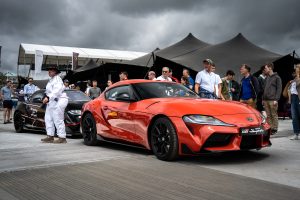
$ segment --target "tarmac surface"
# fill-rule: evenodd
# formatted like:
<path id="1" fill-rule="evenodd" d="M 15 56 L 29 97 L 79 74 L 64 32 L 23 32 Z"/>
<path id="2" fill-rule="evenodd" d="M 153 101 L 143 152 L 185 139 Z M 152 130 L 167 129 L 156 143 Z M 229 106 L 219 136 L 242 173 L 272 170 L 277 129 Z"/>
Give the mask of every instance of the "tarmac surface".
<path id="1" fill-rule="evenodd" d="M 106 143 L 100 146 L 93 147 L 85 146 L 80 138 L 68 138 L 68 144 L 46 144 L 39 142 L 46 134 L 38 132 L 15 133 L 13 124 L 3 124 L 2 113 L 0 111 L 0 199 L 86 199 L 228 199 L 300 199 L 300 141 L 292 141 L 288 139 L 292 132 L 291 120 L 280 120 L 279 133 L 272 137 L 273 146 L 257 151 L 230 152 L 219 154 L 212 154 L 194 157 L 185 157 L 173 162 L 158 161 L 150 151 Z"/>

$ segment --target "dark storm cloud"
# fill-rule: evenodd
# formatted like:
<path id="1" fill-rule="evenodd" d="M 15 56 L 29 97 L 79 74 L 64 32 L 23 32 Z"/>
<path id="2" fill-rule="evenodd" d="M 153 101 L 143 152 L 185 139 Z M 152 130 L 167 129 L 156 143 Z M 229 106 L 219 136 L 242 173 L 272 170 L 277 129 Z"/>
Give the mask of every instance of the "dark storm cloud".
<path id="1" fill-rule="evenodd" d="M 161 1 L 157 0 L 90 0 L 86 1 L 76 0 L 28 0 L 24 1 L 16 0 L 0 0 L 0 43 L 2 47 L 2 71 L 15 71 L 17 62 L 18 50 L 20 43 L 31 43 L 92 48 L 131 50 L 148 52 L 158 47 L 163 48 L 182 39 L 190 32 L 203 41 L 214 44 L 226 41 L 241 32 L 247 38 L 254 43 L 269 50 L 282 54 L 286 54 L 300 48 L 300 23 L 298 19 L 300 4 L 298 0 L 256 0 L 252 1 L 228 0 L 211 0 L 207 1 L 187 0 L 165 0 Z"/>
<path id="2" fill-rule="evenodd" d="M 110 3 L 111 10 L 119 13 L 123 15 L 136 16 L 134 15 L 141 16 L 145 16 L 149 14 L 159 13 L 169 11 L 186 11 L 197 7 L 201 5 L 204 5 L 204 1 L 188 0 L 177 1 L 171 0 L 150 0 L 152 1 L 146 0 L 123 0 L 121 1 L 111 1 L 111 5 Z"/>
<path id="3" fill-rule="evenodd" d="M 69 19 L 65 17 L 64 9 L 60 9 L 69 6 L 62 1 L 56 0 L 46 1 L 48 0 L 39 0 L 41 1 L 31 0 L 22 1 L 16 0 L 1 0 L 0 15 L 0 34 L 9 35 L 22 35 L 27 38 L 34 38 L 38 33 L 43 33 L 44 38 L 52 34 L 57 30 L 61 31 L 63 33 L 66 27 Z M 52 30 L 49 32 L 44 30 Z"/>

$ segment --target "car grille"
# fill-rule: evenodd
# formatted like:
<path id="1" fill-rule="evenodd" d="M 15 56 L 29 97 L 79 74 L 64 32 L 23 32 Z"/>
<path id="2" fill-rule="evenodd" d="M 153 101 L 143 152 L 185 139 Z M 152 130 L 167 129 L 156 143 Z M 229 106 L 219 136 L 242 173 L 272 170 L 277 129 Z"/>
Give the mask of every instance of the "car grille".
<path id="1" fill-rule="evenodd" d="M 242 140 L 240 145 L 240 149 L 253 149 L 258 148 L 258 142 L 261 136 L 242 136 Z"/>
<path id="2" fill-rule="evenodd" d="M 205 148 L 206 147 L 220 147 L 225 146 L 229 144 L 233 135 L 231 134 L 217 133 L 215 133 L 211 135 L 206 141 L 203 147 Z"/>

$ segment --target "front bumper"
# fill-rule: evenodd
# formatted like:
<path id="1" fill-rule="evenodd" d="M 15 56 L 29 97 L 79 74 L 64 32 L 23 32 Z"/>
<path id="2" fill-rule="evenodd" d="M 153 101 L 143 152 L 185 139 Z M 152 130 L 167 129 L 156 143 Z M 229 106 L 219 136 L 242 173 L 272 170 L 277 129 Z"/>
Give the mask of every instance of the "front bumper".
<path id="1" fill-rule="evenodd" d="M 176 126 L 175 126 L 177 130 L 179 143 L 179 155 L 192 154 L 196 154 L 208 152 L 212 152 L 233 151 L 251 149 L 260 149 L 266 147 L 271 146 L 270 137 L 270 128 L 268 124 L 253 126 L 235 127 L 193 124 L 186 123 L 180 118 L 175 117 L 171 119 Z M 256 135 L 251 135 L 243 134 L 242 136 L 241 130 L 244 128 L 255 128 L 260 126 L 264 131 L 263 133 Z"/>

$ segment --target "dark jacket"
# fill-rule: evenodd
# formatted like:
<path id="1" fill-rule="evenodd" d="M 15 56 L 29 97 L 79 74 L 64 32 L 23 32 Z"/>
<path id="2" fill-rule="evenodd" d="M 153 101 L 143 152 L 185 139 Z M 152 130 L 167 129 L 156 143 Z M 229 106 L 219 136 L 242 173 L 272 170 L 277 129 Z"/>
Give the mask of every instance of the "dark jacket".
<path id="1" fill-rule="evenodd" d="M 267 76 L 265 83 L 264 91 L 263 96 L 263 100 L 270 100 L 277 101 L 280 99 L 282 88 L 282 83 L 281 79 L 277 73 L 275 71 L 271 76 Z"/>
<path id="2" fill-rule="evenodd" d="M 250 75 L 250 80 L 252 95 L 252 99 L 255 100 L 257 99 L 258 95 L 260 92 L 260 88 L 259 83 L 256 77 L 252 75 Z M 245 80 L 245 76 L 241 81 L 240 91 L 239 96 L 240 99 L 242 94 L 243 88 L 243 83 L 242 85 L 244 78 Z"/>

